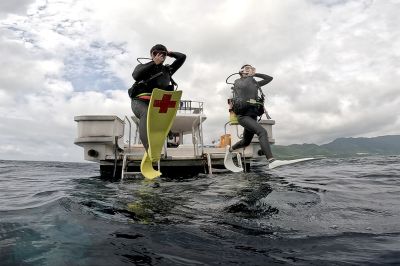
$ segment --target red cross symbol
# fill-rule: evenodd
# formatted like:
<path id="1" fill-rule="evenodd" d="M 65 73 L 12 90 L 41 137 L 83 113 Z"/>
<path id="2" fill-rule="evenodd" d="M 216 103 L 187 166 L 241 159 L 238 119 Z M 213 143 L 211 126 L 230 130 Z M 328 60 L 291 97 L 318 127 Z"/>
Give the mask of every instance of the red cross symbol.
<path id="1" fill-rule="evenodd" d="M 155 100 L 153 106 L 154 107 L 159 107 L 159 113 L 167 113 L 169 107 L 170 108 L 175 108 L 176 104 L 176 101 L 171 101 L 172 94 L 164 94 L 161 100 Z"/>

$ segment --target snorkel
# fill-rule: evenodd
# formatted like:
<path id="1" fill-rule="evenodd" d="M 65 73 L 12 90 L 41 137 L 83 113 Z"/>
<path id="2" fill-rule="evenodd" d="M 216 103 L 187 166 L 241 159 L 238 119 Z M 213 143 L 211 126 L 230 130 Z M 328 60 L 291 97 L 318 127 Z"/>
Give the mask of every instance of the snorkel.
<path id="1" fill-rule="evenodd" d="M 155 57 L 160 56 L 165 59 L 161 62 L 164 63 L 167 56 L 169 52 L 165 46 L 161 44 L 155 44 L 150 50 L 150 52 L 151 58 L 145 57 L 138 57 L 137 60 L 140 64 L 144 64 L 139 60 L 154 60 Z"/>
<path id="2" fill-rule="evenodd" d="M 140 60 L 147 60 L 152 61 L 152 58 L 143 57 L 139 57 L 135 59 L 138 61 L 136 62 L 140 62 L 138 63 L 143 64 Z"/>
<path id="3" fill-rule="evenodd" d="M 233 83 L 228 81 L 229 79 L 230 78 L 235 75 L 240 75 L 240 73 L 238 72 L 237 72 L 230 74 L 226 79 L 226 84 L 233 85 L 235 84 Z"/>

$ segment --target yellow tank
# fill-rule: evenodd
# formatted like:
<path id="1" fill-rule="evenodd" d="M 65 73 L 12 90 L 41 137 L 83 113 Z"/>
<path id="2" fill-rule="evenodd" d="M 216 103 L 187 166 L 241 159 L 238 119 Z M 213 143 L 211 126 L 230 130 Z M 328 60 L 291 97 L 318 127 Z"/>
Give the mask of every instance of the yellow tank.
<path id="1" fill-rule="evenodd" d="M 233 112 L 232 108 L 233 102 L 232 104 L 232 99 L 228 99 L 227 101 L 229 106 L 229 111 L 230 117 L 229 121 L 230 125 L 237 125 L 239 124 L 237 118 L 236 114 Z"/>
<path id="2" fill-rule="evenodd" d="M 219 147 L 226 147 L 227 145 L 231 145 L 231 135 L 229 134 L 224 134 L 226 135 L 222 135 L 220 138 L 220 143 Z"/>
<path id="3" fill-rule="evenodd" d="M 230 125 L 238 125 L 239 123 L 237 119 L 237 118 L 236 114 L 232 111 L 230 111 L 230 118 L 229 122 L 230 120 Z"/>

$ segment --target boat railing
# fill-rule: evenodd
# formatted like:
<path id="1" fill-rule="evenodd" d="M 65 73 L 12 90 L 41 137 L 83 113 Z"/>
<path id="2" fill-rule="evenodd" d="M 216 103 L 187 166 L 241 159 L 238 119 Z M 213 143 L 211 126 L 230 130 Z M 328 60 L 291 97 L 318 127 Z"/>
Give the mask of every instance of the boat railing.
<path id="1" fill-rule="evenodd" d="M 203 109 L 204 103 L 199 101 L 181 100 L 179 106 L 178 113 L 185 114 L 193 114 L 200 115 L 199 121 L 202 121 Z M 128 128 L 128 133 L 126 137 L 125 143 L 128 144 L 129 151 L 132 147 L 132 126 L 131 119 L 136 126 L 136 129 L 133 141 L 133 144 L 138 144 L 138 128 L 139 120 L 133 114 L 131 117 L 125 116 L 123 122 Z M 199 139 L 194 142 L 195 145 L 199 145 L 202 150 L 203 148 L 203 141 L 202 126 L 200 122 L 199 124 L 200 126 L 198 135 Z M 198 149 L 195 148 L 195 154 L 199 153 Z M 193 132 L 196 132 L 195 128 L 192 128 Z M 194 124 L 198 123 L 197 119 Z M 200 151 L 203 152 L 203 150 Z"/>
<path id="2" fill-rule="evenodd" d="M 129 118 L 125 115 L 124 120 L 124 124 L 126 125 L 126 122 L 125 121 L 127 121 L 129 125 L 128 141 L 129 149 L 131 148 L 131 134 L 132 126 Z"/>
<path id="3" fill-rule="evenodd" d="M 178 113 L 191 114 L 202 114 L 203 112 L 203 102 L 187 100 L 181 100 L 180 103 L 179 110 L 178 108 Z"/>

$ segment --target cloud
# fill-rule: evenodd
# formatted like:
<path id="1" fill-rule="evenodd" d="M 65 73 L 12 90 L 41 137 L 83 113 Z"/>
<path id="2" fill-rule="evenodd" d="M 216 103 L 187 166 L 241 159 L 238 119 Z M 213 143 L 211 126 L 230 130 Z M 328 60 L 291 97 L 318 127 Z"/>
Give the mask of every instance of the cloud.
<path id="1" fill-rule="evenodd" d="M 95 114 L 115 114 L 121 117 L 131 112 L 126 90 L 133 82 L 131 73 L 136 63 L 136 57 L 147 56 L 152 45 L 162 43 L 172 50 L 184 52 L 188 57 L 183 67 L 173 77 L 184 92 L 183 98 L 204 101 L 208 119 L 204 125 L 206 141 L 218 139 L 228 118 L 226 98 L 230 96 L 230 85 L 225 84 L 225 78 L 245 63 L 251 63 L 261 72 L 273 76 L 274 80 L 263 88 L 268 100 L 267 107 L 275 120 L 274 137 L 278 144 L 301 143 L 305 142 L 326 143 L 337 137 L 370 136 L 399 133 L 400 125 L 397 109 L 400 102 L 397 85 L 400 80 L 400 42 L 398 9 L 400 5 L 399 1 L 329 1 L 303 0 L 267 1 L 163 1 L 134 1 L 122 0 L 117 3 L 104 0 L 72 1 L 8 1 L 0 3 L 0 45 L 2 70 L 0 74 L 0 158 L 58 160 L 76 161 L 83 159 L 81 148 L 72 145 L 77 132 L 74 115 Z"/>
<path id="2" fill-rule="evenodd" d="M 26 11 L 27 7 L 33 0 L 16 0 L 12 1 L 1 1 L 0 4 L 0 19 L 10 13 L 22 14 L 23 13 Z"/>

